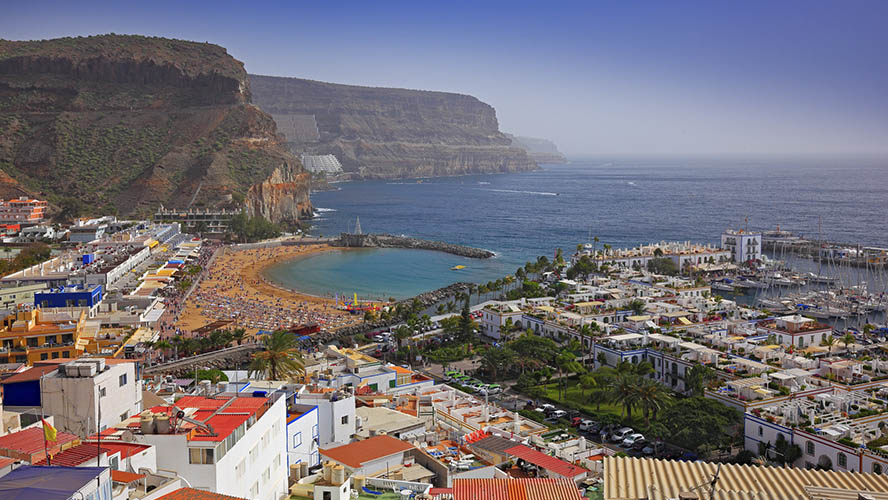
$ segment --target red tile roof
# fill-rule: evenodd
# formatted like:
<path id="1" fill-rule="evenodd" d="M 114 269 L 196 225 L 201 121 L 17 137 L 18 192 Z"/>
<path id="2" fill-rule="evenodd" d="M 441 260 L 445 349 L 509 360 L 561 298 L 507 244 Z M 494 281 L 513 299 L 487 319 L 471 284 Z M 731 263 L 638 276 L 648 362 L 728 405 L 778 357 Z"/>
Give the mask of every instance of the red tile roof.
<path id="1" fill-rule="evenodd" d="M 211 492 L 189 488 L 181 488 L 159 498 L 158 500 L 247 500 L 240 497 L 235 497 Z"/>
<path id="2" fill-rule="evenodd" d="M 195 408 L 197 410 L 190 417 L 194 419 L 204 421 L 212 427 L 216 435 L 208 435 L 206 430 L 189 423 L 184 423 L 181 427 L 186 430 L 196 429 L 195 434 L 188 439 L 192 441 L 206 441 L 219 442 L 225 439 L 252 416 L 261 417 L 261 411 L 269 400 L 265 397 L 237 397 L 225 408 L 214 415 L 213 414 L 232 398 L 210 398 L 199 396 L 185 396 L 175 402 L 175 407 L 179 409 Z M 151 408 L 151 412 L 172 414 L 172 406 L 164 405 Z M 130 424 L 135 427 L 139 426 L 138 421 Z"/>
<path id="3" fill-rule="evenodd" d="M 112 481 L 120 483 L 129 483 L 143 478 L 146 476 L 143 474 L 131 473 L 129 472 L 112 469 L 111 474 Z"/>
<path id="4" fill-rule="evenodd" d="M 151 445 L 126 442 L 108 440 L 102 439 L 100 443 L 101 447 L 109 450 L 109 455 L 119 451 L 120 454 L 120 458 L 125 459 L 151 448 Z M 92 437 L 91 446 L 95 447 L 96 445 L 95 436 Z"/>
<path id="5" fill-rule="evenodd" d="M 7 466 L 19 460 L 12 458 L 0 457 L 0 468 L 6 467 Z"/>
<path id="6" fill-rule="evenodd" d="M 478 499 L 491 500 L 582 500 L 579 491 L 574 483 L 567 479 L 536 478 L 528 479 L 511 479 L 453 479 L 453 500 L 474 500 Z"/>
<path id="7" fill-rule="evenodd" d="M 58 369 L 58 364 L 51 364 L 49 365 L 35 366 L 29 369 L 19 373 L 17 373 L 1 381 L 0 384 L 7 384 L 34 381 L 39 380 L 42 376 Z"/>
<path id="8" fill-rule="evenodd" d="M 76 467 L 95 459 L 98 453 L 106 453 L 108 456 L 113 454 L 111 451 L 103 447 L 99 448 L 94 444 L 81 444 L 55 454 L 51 456 L 51 464 L 54 466 L 63 466 Z M 32 465 L 48 465 L 46 458 Z"/>
<path id="9" fill-rule="evenodd" d="M 511 448 L 506 449 L 504 453 L 520 458 L 537 466 L 565 477 L 572 478 L 578 475 L 588 472 L 587 470 L 555 457 L 547 455 L 524 445 L 518 445 Z"/>
<path id="10" fill-rule="evenodd" d="M 0 436 L 0 455 L 5 450 L 10 450 L 27 454 L 32 454 L 44 451 L 44 432 L 41 426 L 37 426 L 2 436 Z M 49 443 L 50 447 L 63 445 L 79 439 L 76 435 L 60 431 L 57 434 L 57 441 Z"/>
<path id="11" fill-rule="evenodd" d="M 365 463 L 373 460 L 390 456 L 413 448 L 412 445 L 388 435 L 379 435 L 368 439 L 329 449 L 319 449 L 320 454 L 338 462 L 353 468 L 359 468 Z"/>

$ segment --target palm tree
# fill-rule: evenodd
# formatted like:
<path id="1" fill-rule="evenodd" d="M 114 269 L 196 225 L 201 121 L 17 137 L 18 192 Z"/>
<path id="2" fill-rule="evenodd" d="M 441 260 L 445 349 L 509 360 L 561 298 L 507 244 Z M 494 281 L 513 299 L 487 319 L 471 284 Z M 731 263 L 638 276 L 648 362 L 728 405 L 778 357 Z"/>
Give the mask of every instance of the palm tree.
<path id="1" fill-rule="evenodd" d="M 279 380 L 292 378 L 297 375 L 304 373 L 304 363 L 301 355 L 297 347 L 297 341 L 295 336 L 281 330 L 277 330 L 262 339 L 264 350 L 253 355 L 253 360 L 250 365 L 248 375 L 264 374 L 268 380 Z"/>
<path id="2" fill-rule="evenodd" d="M 397 345 L 398 350 L 400 350 L 402 346 L 404 340 L 409 338 L 413 335 L 413 331 L 408 325 L 402 325 L 395 329 L 395 334 Z"/>
<path id="3" fill-rule="evenodd" d="M 598 385 L 598 381 L 593 374 L 586 374 L 581 376 L 578 383 L 578 387 L 581 389 L 581 393 L 585 399 L 586 390 L 593 390 Z"/>
<path id="4" fill-rule="evenodd" d="M 844 335 L 842 339 L 842 343 L 844 344 L 846 350 L 848 350 L 850 344 L 854 343 L 855 339 L 854 335 L 849 332 Z"/>
<path id="5" fill-rule="evenodd" d="M 642 379 L 637 383 L 635 399 L 637 403 L 642 409 L 646 425 L 649 425 L 651 416 L 656 417 L 657 412 L 665 407 L 671 397 L 668 391 L 659 383 L 650 379 Z"/>
<path id="6" fill-rule="evenodd" d="M 693 396 L 703 396 L 704 391 L 709 382 L 715 378 L 715 374 L 712 368 L 708 366 L 699 364 L 695 364 L 688 370 L 687 370 L 685 379 L 688 390 Z"/>
<path id="7" fill-rule="evenodd" d="M 833 346 L 835 345 L 836 341 L 836 340 L 833 335 L 830 334 L 821 341 L 821 345 L 826 346 L 830 349 L 827 352 L 832 353 Z"/>
<path id="8" fill-rule="evenodd" d="M 647 304 L 643 301 L 639 299 L 634 299 L 628 304 L 628 308 L 632 310 L 634 315 L 638 316 L 642 315 L 646 312 L 647 308 Z"/>
<path id="9" fill-rule="evenodd" d="M 635 375 L 623 373 L 616 376 L 611 387 L 611 395 L 610 399 L 623 407 L 623 412 L 629 420 L 632 416 L 632 408 L 636 405 L 638 394 L 636 388 L 639 383 L 639 378 Z"/>

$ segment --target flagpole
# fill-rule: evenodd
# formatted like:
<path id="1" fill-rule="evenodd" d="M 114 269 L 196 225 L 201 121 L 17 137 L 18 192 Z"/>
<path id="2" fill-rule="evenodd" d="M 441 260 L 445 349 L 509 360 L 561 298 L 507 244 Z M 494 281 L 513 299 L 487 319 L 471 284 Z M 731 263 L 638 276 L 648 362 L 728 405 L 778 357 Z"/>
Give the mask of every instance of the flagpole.
<path id="1" fill-rule="evenodd" d="M 45 456 L 48 466 L 51 466 L 51 458 L 48 452 L 46 435 L 45 420 L 44 408 L 42 399 L 43 389 L 43 379 L 44 375 L 41 375 L 40 380 L 41 404 L 41 429 L 43 432 L 43 440 Z"/>

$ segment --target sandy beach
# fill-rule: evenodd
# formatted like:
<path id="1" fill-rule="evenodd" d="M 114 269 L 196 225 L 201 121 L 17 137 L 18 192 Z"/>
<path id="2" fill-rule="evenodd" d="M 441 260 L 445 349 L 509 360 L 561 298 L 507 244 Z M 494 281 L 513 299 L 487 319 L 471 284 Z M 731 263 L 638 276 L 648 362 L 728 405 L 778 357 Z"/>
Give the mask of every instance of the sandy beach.
<path id="1" fill-rule="evenodd" d="M 264 269 L 283 261 L 320 252 L 329 251 L 333 248 L 326 245 L 308 245 L 304 246 L 281 246 L 261 249 L 235 250 L 231 247 L 220 251 L 207 275 L 186 302 L 175 326 L 185 331 L 192 331 L 216 320 L 227 319 L 234 320 L 234 325 L 244 328 L 251 334 L 261 330 L 271 330 L 308 323 L 316 323 L 329 330 L 359 322 L 363 319 L 335 309 L 333 300 L 314 296 L 285 289 L 269 282 L 262 275 Z"/>

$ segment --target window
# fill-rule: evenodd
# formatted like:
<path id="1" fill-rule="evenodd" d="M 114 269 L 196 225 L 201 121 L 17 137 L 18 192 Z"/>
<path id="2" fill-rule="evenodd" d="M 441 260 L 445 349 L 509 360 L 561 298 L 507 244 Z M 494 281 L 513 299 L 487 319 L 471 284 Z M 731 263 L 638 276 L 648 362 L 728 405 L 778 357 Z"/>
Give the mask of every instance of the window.
<path id="1" fill-rule="evenodd" d="M 302 442 L 302 434 L 303 433 L 299 432 L 293 436 L 293 448 L 297 448 L 297 447 L 301 446 Z"/>
<path id="2" fill-rule="evenodd" d="M 758 428 L 758 434 L 760 437 L 763 436 L 763 428 L 764 427 L 760 426 Z"/>
<path id="3" fill-rule="evenodd" d="M 815 453 L 815 446 L 813 441 L 807 441 L 806 446 L 806 451 L 808 455 L 812 455 L 812 457 Z"/>
<path id="4" fill-rule="evenodd" d="M 47 360 L 48 358 L 48 353 L 44 353 L 46 352 L 42 353 L 41 352 L 40 359 L 43 360 Z"/>
<path id="5" fill-rule="evenodd" d="M 348 424 L 348 415 L 346 415 L 341 417 L 341 424 L 346 425 L 344 424 Z"/>
<path id="6" fill-rule="evenodd" d="M 875 474 L 881 474 L 882 472 L 882 466 L 880 463 L 874 462 L 872 465 L 872 472 Z"/>
<path id="7" fill-rule="evenodd" d="M 394 379 L 389 381 L 389 387 L 392 388 L 396 387 L 396 379 L 395 381 Z"/>
<path id="8" fill-rule="evenodd" d="M 319 436 L 318 425 L 316 424 L 312 426 L 312 437 L 313 439 L 317 439 Z"/>
<path id="9" fill-rule="evenodd" d="M 121 387 L 127 384 L 127 374 L 123 374 L 119 376 L 119 386 L 121 386 Z"/>
<path id="10" fill-rule="evenodd" d="M 70 351 L 66 351 L 68 350 L 62 352 L 62 357 L 65 358 L 70 358 Z"/>
<path id="11" fill-rule="evenodd" d="M 194 448 L 189 448 L 189 463 L 194 464 L 214 464 L 214 449 Z"/>
<path id="12" fill-rule="evenodd" d="M 100 397 L 105 397 L 106 395 L 106 388 L 102 387 L 99 388 L 99 393 Z"/>
<path id="13" fill-rule="evenodd" d="M 843 453 L 839 453 L 837 457 L 839 467 L 846 468 L 847 466 L 847 456 Z"/>
<path id="14" fill-rule="evenodd" d="M 245 460 L 246 459 L 242 460 L 236 465 L 235 470 L 236 477 L 239 479 L 243 477 L 245 470 Z"/>
<path id="15" fill-rule="evenodd" d="M 59 357 L 59 352 L 56 351 L 51 353 L 51 358 L 54 359 L 58 359 Z"/>
<path id="16" fill-rule="evenodd" d="M 124 411 L 120 416 L 120 421 L 123 421 L 127 419 L 128 417 L 128 411 Z"/>

